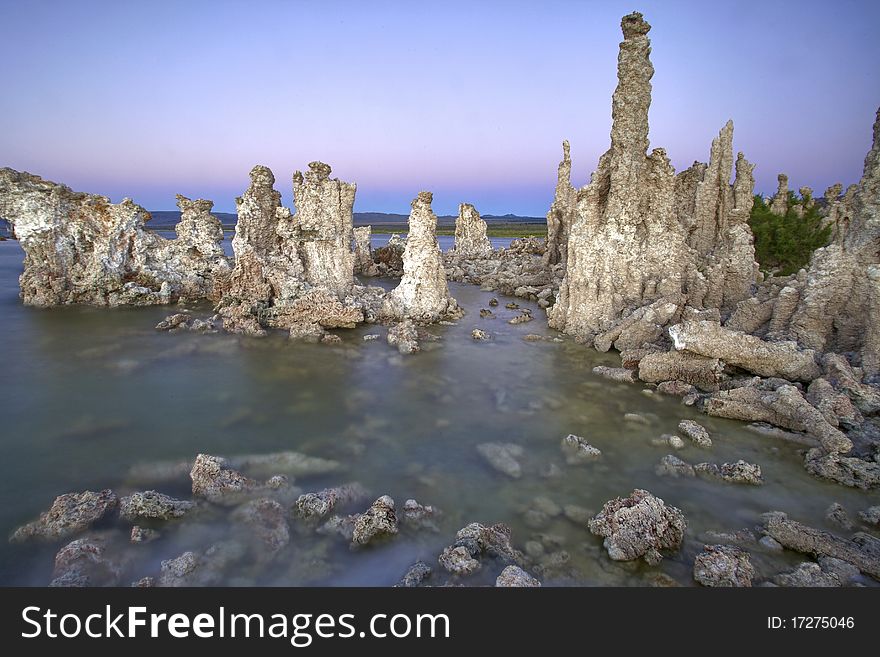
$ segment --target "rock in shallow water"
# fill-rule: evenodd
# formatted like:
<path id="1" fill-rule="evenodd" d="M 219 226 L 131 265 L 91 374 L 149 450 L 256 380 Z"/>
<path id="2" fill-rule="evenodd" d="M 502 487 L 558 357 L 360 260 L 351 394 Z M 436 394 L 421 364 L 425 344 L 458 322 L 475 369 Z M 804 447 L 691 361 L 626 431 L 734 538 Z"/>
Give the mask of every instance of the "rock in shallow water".
<path id="1" fill-rule="evenodd" d="M 87 491 L 80 493 L 67 493 L 56 498 L 49 510 L 40 515 L 39 519 L 17 529 L 9 540 L 12 542 L 20 542 L 35 538 L 49 540 L 63 538 L 82 531 L 104 518 L 118 506 L 118 498 L 113 491 L 106 489 L 99 492 Z"/>
<path id="2" fill-rule="evenodd" d="M 498 587 L 541 587 L 541 582 L 519 567 L 514 565 L 511 565 L 506 567 L 496 579 L 495 586 Z"/>
<path id="3" fill-rule="evenodd" d="M 120 515 L 127 520 L 132 521 L 143 519 L 169 520 L 182 517 L 194 507 L 194 503 L 190 501 L 179 500 L 153 490 L 138 492 L 120 498 Z"/>
<path id="4" fill-rule="evenodd" d="M 398 521 L 395 511 L 395 502 L 390 496 L 384 495 L 373 502 L 367 511 L 357 517 L 354 523 L 352 535 L 352 545 L 357 546 L 366 545 L 378 537 L 388 537 L 398 533 Z"/>
<path id="5" fill-rule="evenodd" d="M 720 466 L 713 463 L 699 463 L 694 466 L 694 470 L 699 476 L 712 479 L 719 479 L 726 482 L 746 484 L 758 486 L 764 483 L 760 466 L 756 464 L 749 463 L 743 460 L 739 460 L 734 463 L 725 463 Z"/>
<path id="6" fill-rule="evenodd" d="M 755 572 L 751 562 L 749 553 L 739 548 L 725 545 L 709 545 L 703 547 L 703 552 L 696 557 L 693 573 L 694 579 L 704 586 L 717 587 L 751 587 Z"/>
<path id="7" fill-rule="evenodd" d="M 604 537 L 604 545 L 611 559 L 617 561 L 629 561 L 642 558 L 650 564 L 658 564 L 662 559 L 661 550 L 671 550 L 680 548 L 687 522 L 681 511 L 675 507 L 666 505 L 663 500 L 642 489 L 636 489 L 626 498 L 617 498 L 606 503 L 598 514 L 588 522 L 592 534 Z"/>
<path id="8" fill-rule="evenodd" d="M 689 438 L 696 444 L 701 447 L 711 447 L 712 443 L 708 431 L 701 425 L 695 421 L 691 420 L 681 420 L 678 425 L 679 430 Z"/>
<path id="9" fill-rule="evenodd" d="M 297 500 L 294 506 L 296 514 L 302 519 L 318 519 L 326 516 L 337 507 L 355 503 L 366 498 L 367 492 L 358 482 L 301 495 Z"/>
<path id="10" fill-rule="evenodd" d="M 597 448 L 591 445 L 583 438 L 570 433 L 569 435 L 562 439 L 561 448 L 566 457 L 566 462 L 571 465 L 574 465 L 596 461 L 601 457 L 601 451 Z"/>
<path id="11" fill-rule="evenodd" d="M 54 587 L 83 587 L 112 586 L 118 584 L 122 568 L 108 553 L 106 543 L 101 537 L 88 537 L 75 540 L 62 548 L 56 555 L 53 578 L 49 586 Z"/>
<path id="12" fill-rule="evenodd" d="M 483 443 L 476 446 L 477 450 L 490 466 L 502 473 L 513 478 L 520 478 L 522 474 L 522 467 L 517 459 L 524 454 L 524 449 L 519 445 L 508 443 Z"/>
<path id="13" fill-rule="evenodd" d="M 204 454 L 198 454 L 190 474 L 192 481 L 192 491 L 194 496 L 201 497 L 216 503 L 230 503 L 230 498 L 237 500 L 238 495 L 258 488 L 258 482 L 247 477 L 230 467 L 224 458 Z"/>

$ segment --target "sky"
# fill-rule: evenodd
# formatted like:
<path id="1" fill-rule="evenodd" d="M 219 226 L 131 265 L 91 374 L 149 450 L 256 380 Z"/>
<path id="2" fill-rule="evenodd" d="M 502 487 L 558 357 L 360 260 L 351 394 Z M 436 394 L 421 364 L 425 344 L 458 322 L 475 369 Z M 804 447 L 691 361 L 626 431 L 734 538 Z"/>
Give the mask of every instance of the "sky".
<path id="1" fill-rule="evenodd" d="M 127 196 L 150 210 L 175 209 L 175 194 L 212 199 L 218 212 L 235 211 L 234 198 L 247 189 L 249 169 L 257 163 L 272 167 L 285 204 L 292 205 L 291 175 L 316 159 L 332 164 L 334 175 L 358 185 L 355 210 L 408 213 L 411 199 L 422 189 L 434 191 L 434 212 L 454 215 L 460 202 L 473 202 L 481 213 L 544 216 L 552 200 L 563 138 L 571 141 L 574 185 L 583 186 L 608 145 L 621 16 L 638 9 L 652 25 L 653 101 L 650 113 L 651 147 L 664 146 L 677 171 L 708 157 L 711 141 L 728 119 L 735 121 L 734 147 L 756 164 L 756 192 L 773 193 L 778 172 L 787 172 L 793 189 L 808 184 L 820 193 L 833 182 L 858 182 L 880 99 L 880 3 L 875 0 L 715 2 L 674 0 L 481 2 L 284 1 L 0 1 L 0 61 L 4 61 L 0 102 L 0 163 L 118 201 Z"/>

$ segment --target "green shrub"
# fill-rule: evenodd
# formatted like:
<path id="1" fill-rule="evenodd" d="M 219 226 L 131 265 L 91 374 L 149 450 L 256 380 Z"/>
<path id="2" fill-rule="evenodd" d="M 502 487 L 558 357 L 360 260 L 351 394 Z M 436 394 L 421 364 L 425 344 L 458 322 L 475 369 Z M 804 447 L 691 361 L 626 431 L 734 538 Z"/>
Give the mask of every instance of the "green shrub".
<path id="1" fill-rule="evenodd" d="M 788 210 L 784 216 L 773 214 L 760 195 L 756 195 L 749 222 L 755 238 L 755 248 L 756 258 L 762 270 L 777 275 L 786 275 L 791 274 L 808 265 L 811 255 L 815 250 L 828 244 L 832 227 L 822 225 L 822 219 L 816 206 L 805 208 L 802 217 L 796 215 L 795 205 L 803 207 L 804 200 L 789 191 L 789 203 Z"/>

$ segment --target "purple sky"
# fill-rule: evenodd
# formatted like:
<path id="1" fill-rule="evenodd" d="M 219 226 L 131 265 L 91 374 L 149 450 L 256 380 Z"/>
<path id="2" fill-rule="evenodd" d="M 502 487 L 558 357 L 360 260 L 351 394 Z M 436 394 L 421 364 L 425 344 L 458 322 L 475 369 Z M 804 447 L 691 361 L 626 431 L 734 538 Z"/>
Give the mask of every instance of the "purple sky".
<path id="1" fill-rule="evenodd" d="M 482 213 L 544 215 L 551 201 L 563 137 L 571 140 L 575 185 L 583 185 L 609 142 L 611 95 L 615 86 L 619 17 L 637 8 L 652 25 L 654 89 L 651 117 L 651 146 L 664 146 L 678 171 L 707 157 L 711 140 L 729 117 L 735 122 L 735 147 L 756 163 L 757 191 L 772 193 L 780 170 L 789 174 L 792 186 L 810 185 L 820 193 L 832 182 L 857 182 L 880 98 L 880 3 L 875 1 L 793 2 L 755 1 L 497 2 L 237 2 L 15 2 L 0 0 L 0 57 L 4 63 L 0 113 L 0 163 L 117 200 L 127 195 L 149 209 L 174 209 L 176 193 L 213 199 L 217 211 L 234 211 L 234 198 L 248 186 L 247 171 L 258 162 L 273 168 L 286 204 L 291 204 L 291 174 L 316 158 L 333 165 L 334 175 L 358 184 L 356 211 L 408 212 L 410 199 L 421 189 L 433 190 L 437 214 L 456 212 L 459 201 L 473 202 Z"/>

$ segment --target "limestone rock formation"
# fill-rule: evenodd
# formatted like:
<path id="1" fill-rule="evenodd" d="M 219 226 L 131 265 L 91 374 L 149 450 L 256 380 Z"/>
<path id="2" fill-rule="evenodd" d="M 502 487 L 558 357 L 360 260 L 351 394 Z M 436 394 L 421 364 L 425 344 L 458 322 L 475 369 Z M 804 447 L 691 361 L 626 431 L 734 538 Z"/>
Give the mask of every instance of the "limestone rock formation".
<path id="1" fill-rule="evenodd" d="M 484 258 L 492 255 L 492 247 L 487 235 L 487 225 L 473 205 L 463 202 L 459 207 L 459 212 L 455 226 L 455 240 L 453 250 L 454 255 L 466 258 Z"/>
<path id="2" fill-rule="evenodd" d="M 395 535 L 398 531 L 398 521 L 395 511 L 395 502 L 389 495 L 383 495 L 372 503 L 365 513 L 360 514 L 354 522 L 351 541 L 353 546 L 362 546 L 367 544 L 378 537 Z"/>
<path id="3" fill-rule="evenodd" d="M 403 276 L 399 284 L 388 296 L 381 314 L 391 319 L 410 319 L 422 322 L 431 322 L 461 316 L 461 311 L 449 292 L 441 252 L 436 239 L 437 218 L 431 208 L 432 196 L 431 192 L 420 192 L 412 203 L 412 209 L 409 219 L 409 231 L 403 256 Z"/>
<path id="4" fill-rule="evenodd" d="M 371 241 L 371 226 L 361 226 L 353 229 L 354 243 L 354 270 L 355 274 L 371 277 L 379 275 L 379 270 L 373 259 Z"/>
<path id="5" fill-rule="evenodd" d="M 78 192 L 36 176 L 0 168 L 0 216 L 8 220 L 25 253 L 24 271 L 20 278 L 20 294 L 25 304 L 41 306 L 84 304 L 104 306 L 165 304 L 182 299 L 219 299 L 231 267 L 220 246 L 222 231 L 219 221 L 210 214 L 211 202 L 177 197 L 182 216 L 176 240 L 169 240 L 144 229 L 151 215 L 128 198 L 115 205 L 106 197 Z"/>
<path id="6" fill-rule="evenodd" d="M 572 165 L 569 141 L 563 140 L 563 158 L 558 167 L 558 176 L 554 199 L 546 218 L 547 224 L 546 250 L 543 257 L 544 264 L 549 266 L 559 264 L 564 267 L 567 259 L 568 238 L 575 215 L 577 199 L 577 191 L 571 183 L 571 169 Z"/>
<path id="7" fill-rule="evenodd" d="M 259 484 L 230 467 L 225 458 L 204 454 L 198 454 L 189 475 L 192 481 L 192 492 L 194 496 L 201 497 L 213 502 L 227 504 L 232 500 L 237 501 L 240 494 L 256 489 Z"/>
<path id="8" fill-rule="evenodd" d="M 855 352 L 860 353 L 866 376 L 880 375 L 880 267 L 880 142 L 880 109 L 873 128 L 873 144 L 865 159 L 863 175 L 851 199 L 849 224 L 838 219 L 838 226 L 833 243 L 814 252 L 798 302 L 790 322 L 789 335 L 803 345 L 818 351 Z"/>
<path id="9" fill-rule="evenodd" d="M 194 503 L 189 501 L 176 499 L 164 494 L 152 491 L 137 492 L 120 498 L 120 516 L 132 522 L 145 519 L 152 519 L 167 520 L 184 516 L 193 508 Z"/>
<path id="10" fill-rule="evenodd" d="M 735 546 L 721 545 L 706 545 L 695 560 L 693 574 L 696 581 L 705 586 L 716 587 L 751 587 L 755 572 L 751 562 L 749 553 Z"/>
<path id="11" fill-rule="evenodd" d="M 305 175 L 298 171 L 293 176 L 294 201 L 297 209 L 295 216 L 281 204 L 280 194 L 273 187 L 276 178 L 267 167 L 256 165 L 250 173 L 251 185 L 237 201 L 238 221 L 233 244 L 235 263 L 229 287 L 219 306 L 227 330 L 259 335 L 267 328 L 290 329 L 302 324 L 324 328 L 351 327 L 364 320 L 364 312 L 352 295 L 354 288 L 353 218 L 352 213 L 356 186 L 330 177 L 331 168 L 322 162 L 311 162 Z"/>
<path id="12" fill-rule="evenodd" d="M 860 532 L 855 534 L 851 539 L 844 539 L 833 534 L 807 526 L 789 519 L 785 513 L 773 512 L 763 515 L 766 533 L 788 549 L 819 557 L 830 557 L 850 563 L 861 571 L 877 580 L 880 580 L 880 539 Z"/>
<path id="13" fill-rule="evenodd" d="M 789 204 L 788 176 L 781 172 L 778 176 L 778 188 L 769 205 L 770 211 L 776 215 L 783 216 L 787 213 Z"/>
<path id="14" fill-rule="evenodd" d="M 57 497 L 48 511 L 42 513 L 38 519 L 16 530 L 10 539 L 11 542 L 21 542 L 31 539 L 55 540 L 83 531 L 95 523 L 100 521 L 117 508 L 119 499 L 113 491 L 106 489 L 98 492 L 86 491 L 79 493 L 68 493 Z"/>
<path id="15" fill-rule="evenodd" d="M 740 155 L 736 161 L 736 179 L 732 187 L 728 182 L 733 164 L 732 123 L 728 123 L 713 142 L 709 165 L 696 164 L 676 177 L 664 150 L 655 148 L 648 156 L 648 111 L 651 99 L 650 27 L 637 12 L 622 19 L 623 35 L 618 61 L 618 85 L 613 97 L 611 147 L 601 158 L 589 184 L 577 191 L 575 212 L 568 240 L 566 268 L 556 304 L 549 311 L 550 326 L 587 339 L 612 328 L 620 319 L 665 296 L 682 306 L 686 293 L 689 306 L 730 312 L 749 295 L 756 276 L 753 239 L 747 222 L 752 203 L 752 166 Z"/>
<path id="16" fill-rule="evenodd" d="M 636 489 L 627 498 L 617 498 L 606 503 L 598 514 L 589 521 L 589 529 L 595 535 L 604 537 L 604 545 L 611 559 L 617 561 L 628 561 L 643 558 L 650 564 L 655 565 L 662 561 L 661 550 L 675 550 L 680 547 L 687 523 L 681 511 L 675 507 L 669 506 L 646 490 Z"/>
<path id="17" fill-rule="evenodd" d="M 514 565 L 509 565 L 502 571 L 496 579 L 495 587 L 527 587 L 531 588 L 536 587 L 541 587 L 541 582 L 535 578 L 518 566 Z"/>
<path id="18" fill-rule="evenodd" d="M 795 342 L 768 342 L 743 333 L 727 329 L 714 322 L 706 321 L 687 321 L 669 328 L 669 334 L 677 350 L 690 352 L 701 356 L 719 358 L 728 363 L 765 377 L 780 377 L 795 381 L 810 381 L 820 375 L 821 371 L 815 360 L 815 353 L 811 350 L 800 350 Z"/>

